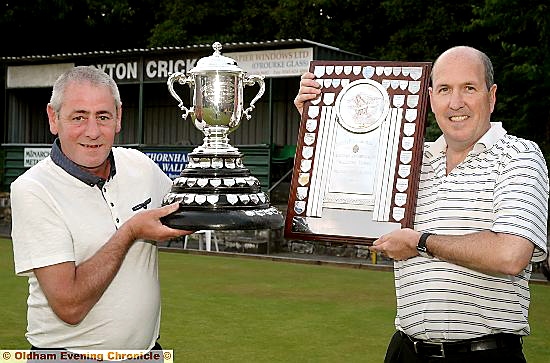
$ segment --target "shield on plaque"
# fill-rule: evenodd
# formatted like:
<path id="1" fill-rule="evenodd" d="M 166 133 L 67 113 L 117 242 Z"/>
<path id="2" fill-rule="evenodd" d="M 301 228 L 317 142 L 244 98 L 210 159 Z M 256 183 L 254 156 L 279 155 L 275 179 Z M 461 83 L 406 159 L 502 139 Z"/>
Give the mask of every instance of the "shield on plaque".
<path id="1" fill-rule="evenodd" d="M 312 164 L 312 160 L 302 160 L 301 163 L 300 170 L 303 172 L 309 172 L 311 169 Z"/>
<path id="2" fill-rule="evenodd" d="M 414 138 L 409 136 L 406 136 L 402 138 L 402 148 L 405 150 L 411 150 L 414 144 Z"/>
<path id="3" fill-rule="evenodd" d="M 331 92 L 329 93 L 325 93 L 323 96 L 323 103 L 328 106 L 333 104 L 333 103 L 335 99 L 335 94 Z"/>
<path id="4" fill-rule="evenodd" d="M 414 80 L 419 80 L 422 75 L 422 68 L 420 67 L 411 67 L 410 70 L 410 77 Z"/>
<path id="5" fill-rule="evenodd" d="M 308 109 L 308 116 L 311 118 L 316 118 L 319 114 L 319 106 L 310 106 Z"/>
<path id="6" fill-rule="evenodd" d="M 400 164 L 398 168 L 398 175 L 403 178 L 407 178 L 410 174 L 411 170 L 411 165 L 406 165 Z"/>
<path id="7" fill-rule="evenodd" d="M 315 119 L 308 119 L 306 120 L 306 124 L 305 126 L 307 131 L 312 132 L 313 132 L 316 130 L 317 126 L 317 120 Z"/>
<path id="8" fill-rule="evenodd" d="M 310 146 L 304 146 L 302 149 L 302 155 L 305 159 L 309 159 L 313 156 L 314 148 Z"/>
<path id="9" fill-rule="evenodd" d="M 397 177 L 396 184 L 396 189 L 400 192 L 405 192 L 408 187 L 408 179 L 398 178 Z"/>
<path id="10" fill-rule="evenodd" d="M 405 164 L 409 164 L 412 160 L 412 151 L 402 151 L 400 155 L 400 161 L 404 163 Z"/>
<path id="11" fill-rule="evenodd" d="M 309 146 L 311 146 L 315 141 L 316 134 L 312 132 L 306 132 L 304 136 L 304 143 Z"/>
<path id="12" fill-rule="evenodd" d="M 308 187 L 297 187 L 297 194 L 296 194 L 298 199 L 301 200 L 305 199 L 307 195 L 308 189 Z"/>
<path id="13" fill-rule="evenodd" d="M 296 214 L 301 214 L 305 211 L 306 205 L 305 201 L 296 201 L 294 206 L 294 210 Z"/>
<path id="14" fill-rule="evenodd" d="M 412 94 L 416 94 L 418 93 L 420 89 L 421 83 L 420 81 L 409 81 L 408 84 L 408 88 L 409 92 L 414 93 Z"/>
<path id="15" fill-rule="evenodd" d="M 413 136 L 416 128 L 416 124 L 414 123 L 405 123 L 403 126 L 403 131 L 406 136 Z"/>
<path id="16" fill-rule="evenodd" d="M 396 193 L 395 196 L 394 200 L 396 205 L 400 207 L 406 204 L 407 194 L 405 193 Z"/>
<path id="17" fill-rule="evenodd" d="M 407 106 L 411 108 L 415 108 L 418 106 L 419 96 L 417 95 L 408 95 L 407 100 Z"/>
<path id="18" fill-rule="evenodd" d="M 299 185 L 304 186 L 308 185 L 310 180 L 310 174 L 308 173 L 300 173 L 298 179 L 298 181 Z"/>
<path id="19" fill-rule="evenodd" d="M 405 95 L 394 95 L 393 99 L 392 100 L 393 106 L 397 108 L 401 108 L 404 104 L 405 99 Z"/>
<path id="20" fill-rule="evenodd" d="M 371 79 L 375 72 L 375 68 L 372 66 L 367 66 L 363 68 L 363 76 L 366 78 L 368 78 Z"/>
<path id="21" fill-rule="evenodd" d="M 396 90 L 399 86 L 400 81 L 398 80 L 390 80 L 390 84 L 392 89 Z"/>
<path id="22" fill-rule="evenodd" d="M 313 72 L 316 77 L 319 78 L 323 77 L 325 73 L 325 66 L 315 66 L 314 71 L 315 72 Z"/>
<path id="23" fill-rule="evenodd" d="M 398 207 L 394 207 L 393 210 L 392 216 L 396 221 L 400 221 L 404 218 L 405 210 L 404 208 Z"/>
<path id="24" fill-rule="evenodd" d="M 410 122 L 411 122 L 415 121 L 417 117 L 418 111 L 416 108 L 410 109 L 409 108 L 405 110 L 405 119 Z"/>

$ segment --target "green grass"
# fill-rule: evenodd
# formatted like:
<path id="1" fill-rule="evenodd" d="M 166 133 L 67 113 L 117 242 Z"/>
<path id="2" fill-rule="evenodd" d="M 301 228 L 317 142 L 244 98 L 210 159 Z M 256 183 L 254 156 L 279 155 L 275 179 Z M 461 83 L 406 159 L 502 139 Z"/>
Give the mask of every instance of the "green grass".
<path id="1" fill-rule="evenodd" d="M 160 252 L 160 277 L 162 286 L 163 310 L 160 342 L 165 349 L 174 349 L 175 362 L 382 362 L 388 341 L 394 330 L 395 299 L 392 272 L 290 263 L 237 257 L 228 257 Z M 24 349 L 29 346 L 24 337 L 27 286 L 26 279 L 14 276 L 10 241 L 0 239 L 0 302 L 2 306 L 0 337 L 0 349 Z M 524 340 L 524 349 L 529 363 L 548 363 L 550 348 L 547 338 L 550 334 L 550 285 L 532 284 L 531 324 L 532 334 Z"/>

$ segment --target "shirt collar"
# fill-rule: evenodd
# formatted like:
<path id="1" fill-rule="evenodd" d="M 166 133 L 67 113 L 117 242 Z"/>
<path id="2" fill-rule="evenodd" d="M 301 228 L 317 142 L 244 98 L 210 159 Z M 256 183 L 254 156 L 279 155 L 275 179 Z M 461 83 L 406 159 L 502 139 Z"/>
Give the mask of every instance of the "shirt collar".
<path id="1" fill-rule="evenodd" d="M 103 187 L 106 181 L 106 180 L 90 173 L 80 167 L 66 156 L 61 149 L 60 141 L 57 137 L 52 145 L 51 156 L 52 161 L 61 168 L 74 177 L 92 187 L 96 186 Z M 116 174 L 116 169 L 114 156 L 112 150 L 111 150 L 108 157 L 110 164 L 109 180 Z"/>
<path id="2" fill-rule="evenodd" d="M 477 141 L 473 148 L 471 152 L 478 153 L 489 149 L 493 147 L 493 145 L 507 133 L 503 127 L 501 122 L 491 122 L 491 126 L 489 130 Z M 431 143 L 427 143 L 425 149 L 425 153 L 428 158 L 432 158 L 446 153 L 447 145 L 445 139 L 442 134 L 437 140 Z"/>

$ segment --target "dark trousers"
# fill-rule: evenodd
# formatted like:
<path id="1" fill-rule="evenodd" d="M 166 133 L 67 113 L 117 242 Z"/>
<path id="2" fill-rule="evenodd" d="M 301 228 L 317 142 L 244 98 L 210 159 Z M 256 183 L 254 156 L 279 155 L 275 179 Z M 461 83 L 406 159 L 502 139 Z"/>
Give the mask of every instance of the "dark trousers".
<path id="1" fill-rule="evenodd" d="M 81 355 L 73 355 L 65 349 L 61 348 L 39 348 L 31 345 L 31 358 L 27 360 L 27 363 L 64 363 L 77 362 L 81 363 L 106 362 L 116 362 L 114 361 L 110 361 L 105 357 L 92 357 L 88 359 Z M 150 355 L 146 358 L 140 359 L 140 358 L 124 360 L 122 361 L 118 360 L 117 363 L 125 362 L 140 363 L 163 363 L 164 361 L 163 350 L 160 344 L 156 342 L 155 346 L 151 349 L 149 353 L 155 353 Z M 160 359 L 151 359 L 150 356 L 158 356 Z"/>
<path id="2" fill-rule="evenodd" d="M 513 345 L 494 349 L 466 352 L 450 354 L 446 354 L 445 358 L 441 358 L 429 357 L 415 352 L 414 348 L 411 344 L 408 337 L 402 333 L 398 331 L 392 337 L 387 350 L 384 362 L 387 363 L 434 363 L 438 362 L 459 363 L 487 363 L 491 362 L 506 363 L 527 363 L 522 351 L 522 347 L 520 343 Z"/>

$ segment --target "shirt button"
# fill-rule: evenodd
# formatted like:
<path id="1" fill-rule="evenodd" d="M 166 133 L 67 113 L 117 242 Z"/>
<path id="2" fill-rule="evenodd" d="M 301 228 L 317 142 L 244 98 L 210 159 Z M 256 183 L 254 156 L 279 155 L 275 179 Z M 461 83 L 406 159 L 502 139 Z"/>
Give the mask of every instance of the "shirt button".
<path id="1" fill-rule="evenodd" d="M 119 218 L 116 218 L 116 222 L 119 223 L 120 219 L 119 221 Z"/>
<path id="2" fill-rule="evenodd" d="M 110 203 L 111 207 L 114 207 L 114 203 L 110 202 L 112 203 Z"/>

